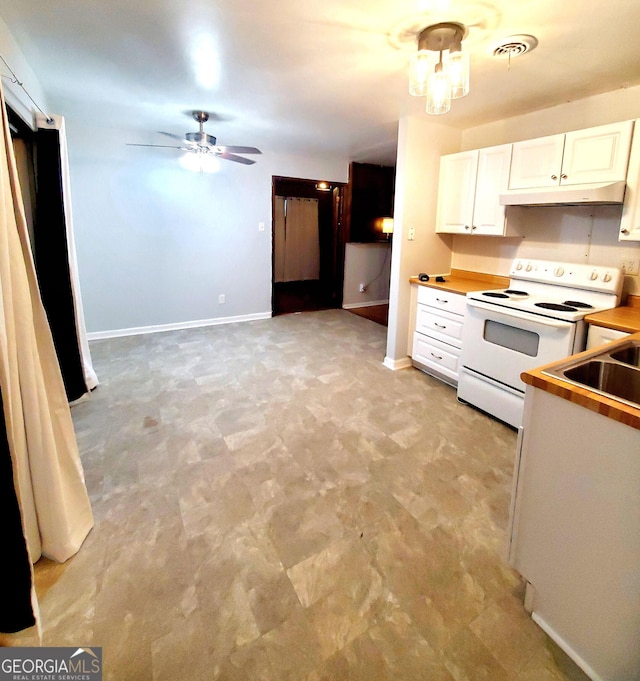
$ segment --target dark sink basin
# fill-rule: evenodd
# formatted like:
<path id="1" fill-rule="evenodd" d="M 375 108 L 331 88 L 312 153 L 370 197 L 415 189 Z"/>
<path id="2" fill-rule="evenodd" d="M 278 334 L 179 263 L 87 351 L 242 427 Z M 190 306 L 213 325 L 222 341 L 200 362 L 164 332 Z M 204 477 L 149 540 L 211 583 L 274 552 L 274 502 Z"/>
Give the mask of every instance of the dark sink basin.
<path id="1" fill-rule="evenodd" d="M 631 345 L 615 352 L 611 353 L 611 358 L 628 365 L 631 365 L 636 367 L 640 367 L 640 346 L 636 345 Z"/>
<path id="2" fill-rule="evenodd" d="M 614 397 L 636 404 L 640 405 L 640 371 L 626 364 L 621 364 L 597 360 L 592 360 L 572 368 L 564 370 L 564 375 L 570 380 Z"/>

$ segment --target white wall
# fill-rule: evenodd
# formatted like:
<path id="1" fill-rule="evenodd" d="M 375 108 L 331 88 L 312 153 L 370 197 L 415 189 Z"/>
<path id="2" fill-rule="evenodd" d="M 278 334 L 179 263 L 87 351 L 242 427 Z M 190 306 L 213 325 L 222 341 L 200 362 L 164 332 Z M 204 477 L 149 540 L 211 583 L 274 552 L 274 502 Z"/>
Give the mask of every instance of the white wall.
<path id="1" fill-rule="evenodd" d="M 640 242 L 618 242 L 621 207 L 610 206 L 536 207 L 529 208 L 511 207 L 507 208 L 507 220 L 523 235 L 523 239 L 458 236 L 453 238 L 452 268 L 508 275 L 510 262 L 516 257 L 527 257 L 614 266 L 620 266 L 623 259 L 634 258 L 640 260 Z M 462 134 L 462 149 L 471 149 L 500 144 L 630 119 L 640 118 L 640 86 L 591 97 L 466 130 Z M 640 278 L 626 276 L 623 292 L 640 294 Z"/>
<path id="2" fill-rule="evenodd" d="M 433 274 L 449 272 L 451 262 L 450 237 L 435 234 L 435 225 L 440 155 L 458 151 L 460 146 L 460 131 L 449 127 L 428 117 L 409 117 L 401 118 L 399 126 L 394 217 L 394 229 L 391 273 L 389 321 L 385 364 L 391 368 L 399 368 L 408 364 L 411 305 L 411 286 L 408 278 L 422 271 Z M 411 227 L 415 232 L 415 239 L 409 240 Z"/>
<path id="3" fill-rule="evenodd" d="M 24 87 L 39 106 L 49 113 L 47 108 L 48 104 L 42 87 L 35 73 L 27 61 L 4 21 L 0 17 L 0 52 Z M 30 126 L 34 127 L 34 120 L 36 109 L 23 90 L 8 78 L 2 78 L 2 86 L 7 104 L 17 112 Z M 2 64 L 2 74 L 9 75 L 9 70 Z"/>
<path id="4" fill-rule="evenodd" d="M 180 168 L 177 150 L 128 147 L 125 142 L 149 142 L 133 138 L 126 130 L 106 130 L 94 122 L 66 113 L 79 269 L 88 331 L 95 333 L 256 315 L 267 316 L 271 313 L 272 240 L 271 233 L 271 195 L 272 175 L 347 182 L 348 158 L 314 156 L 309 158 L 263 153 L 252 167 L 223 161 L 220 172 L 212 175 L 193 173 Z M 265 231 L 258 231 L 258 223 L 265 222 Z M 224 304 L 218 303 L 221 293 L 227 298 Z"/>
<path id="5" fill-rule="evenodd" d="M 389 298 L 390 270 L 391 262 L 391 243 L 347 243 L 345 251 L 343 301 L 343 308 L 350 308 L 387 302 Z M 364 292 L 359 291 L 360 284 L 365 284 L 366 288 Z"/>

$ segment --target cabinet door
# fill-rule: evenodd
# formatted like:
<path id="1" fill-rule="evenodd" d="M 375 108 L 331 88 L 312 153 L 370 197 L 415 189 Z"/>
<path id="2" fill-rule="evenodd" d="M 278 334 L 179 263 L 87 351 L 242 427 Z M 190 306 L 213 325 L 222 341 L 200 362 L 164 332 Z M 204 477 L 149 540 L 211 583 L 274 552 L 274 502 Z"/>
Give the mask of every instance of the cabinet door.
<path id="1" fill-rule="evenodd" d="M 640 241 L 640 123 L 636 124 L 630 158 L 629 165 L 620 230 L 619 239 L 622 241 Z"/>
<path id="2" fill-rule="evenodd" d="M 508 144 L 479 150 L 478 167 L 472 228 L 475 234 L 502 236 L 505 232 L 505 206 L 500 205 L 499 195 L 508 188 L 511 163 L 512 145 Z"/>
<path id="3" fill-rule="evenodd" d="M 622 181 L 626 180 L 633 125 L 633 120 L 566 133 L 561 178 L 561 184 L 568 185 L 615 181 Z"/>
<path id="4" fill-rule="evenodd" d="M 560 179 L 565 135 L 561 134 L 514 143 L 513 148 L 509 184 L 509 189 L 520 189 L 557 186 Z"/>
<path id="5" fill-rule="evenodd" d="M 478 150 L 441 156 L 436 225 L 436 232 L 445 233 L 470 233 L 472 224 L 474 199 L 478 160 Z"/>

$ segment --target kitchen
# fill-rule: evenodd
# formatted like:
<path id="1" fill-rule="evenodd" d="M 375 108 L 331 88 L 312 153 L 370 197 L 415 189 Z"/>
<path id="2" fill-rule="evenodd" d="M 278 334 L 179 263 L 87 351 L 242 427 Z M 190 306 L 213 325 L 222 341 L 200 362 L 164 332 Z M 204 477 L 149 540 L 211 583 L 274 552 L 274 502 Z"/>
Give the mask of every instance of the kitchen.
<path id="1" fill-rule="evenodd" d="M 509 208 L 510 217 L 520 223 L 521 237 L 446 236 L 435 233 L 437 181 L 440 155 L 632 119 L 640 117 L 639 90 L 637 86 L 596 95 L 553 107 L 469 128 L 450 127 L 445 121 L 433 122 L 415 114 L 402 116 L 399 126 L 398 174 L 391 290 L 391 312 L 385 364 L 393 369 L 406 365 L 410 346 L 412 309 L 410 276 L 423 271 L 446 274 L 452 269 L 485 273 L 491 276 L 506 277 L 515 258 L 557 260 L 617 268 L 622 260 L 638 259 L 638 244 L 618 242 L 621 209 L 609 206 L 566 208 Z M 126 139 L 121 130 L 92 147 L 90 142 L 95 136 L 95 123 L 75 110 L 70 117 L 74 148 L 79 210 L 85 230 L 83 247 L 86 267 L 96 266 L 96 275 L 89 278 L 100 282 L 100 273 L 109 270 L 107 279 L 128 266 L 126 262 L 111 261 L 101 265 L 89 251 L 92 240 L 104 247 L 111 223 L 118 223 L 119 214 L 107 200 L 95 210 L 94 197 L 102 186 L 111 186 L 117 175 L 110 165 L 119 154 L 113 150 Z M 103 278 L 99 286 L 88 282 L 94 331 L 167 323 L 174 319 L 157 319 L 150 315 L 141 320 L 131 305 L 119 304 L 116 298 L 119 290 L 130 291 L 131 286 L 105 286 Z M 252 261 L 236 268 L 241 276 L 254 287 L 265 289 L 268 279 L 265 253 L 261 250 L 258 264 Z M 337 160 L 324 164 L 298 160 L 288 161 L 300 177 L 324 169 L 336 180 L 344 179 L 344 166 Z M 136 188 L 138 170 L 148 180 L 157 171 L 155 164 L 127 159 L 130 183 Z M 192 192 L 185 196 L 162 198 L 175 207 L 184 207 L 191 216 L 196 203 Z M 249 217 L 252 224 L 268 215 L 268 199 L 262 189 L 254 193 L 260 197 L 260 208 Z M 625 277 L 625 293 L 638 292 L 637 276 Z M 140 208 L 127 193 L 125 208 Z M 158 194 L 144 194 L 154 206 L 158 203 Z M 109 260 L 113 255 L 108 248 L 96 249 Z M 127 229 L 117 233 L 129 245 Z M 261 185 L 268 183 L 269 172 L 262 172 Z M 97 158 L 102 162 L 94 173 L 85 172 L 97 164 Z M 110 318 L 99 317 L 100 310 L 108 310 Z M 252 309 L 238 309 L 238 314 L 256 312 Z M 223 190 L 230 192 L 234 183 L 226 183 Z M 243 243 L 238 239 L 236 252 L 242 252 Z M 178 220 L 180 211 L 175 210 L 170 217 Z M 261 292 L 256 298 L 262 304 L 266 300 Z M 408 238 L 411 227 L 415 232 L 415 239 Z M 231 213 L 231 201 L 227 198 L 226 209 Z M 160 221 L 159 209 L 153 217 Z M 157 286 L 165 294 L 168 287 Z"/>
<path id="2" fill-rule="evenodd" d="M 601 240 L 613 246 L 617 237 L 624 242 L 635 227 L 637 179 L 640 145 L 630 154 L 632 122 L 601 126 L 566 135 L 563 177 L 580 174 L 569 166 L 567 147 L 570 139 L 605 138 L 612 134 L 615 140 L 605 154 L 611 172 L 587 178 L 594 183 L 575 193 L 580 184 L 543 188 L 548 171 L 524 190 L 512 163 L 521 146 L 529 150 L 537 141 L 511 145 L 490 148 L 484 158 L 499 154 L 498 185 L 482 196 L 491 205 L 479 216 L 460 210 L 459 194 L 449 207 L 446 192 L 450 165 L 478 163 L 478 188 L 481 181 L 483 150 L 472 152 L 442 157 L 437 226 L 442 232 L 481 229 L 483 216 L 490 229 L 506 234 L 515 232 L 530 220 L 527 236 L 549 224 L 561 222 L 575 235 L 586 260 L 556 258 L 565 246 L 555 248 L 555 261 L 519 256 L 511 263 L 508 280 L 492 274 L 453 269 L 440 284 L 429 277 L 411 277 L 414 304 L 412 361 L 415 366 L 457 387 L 458 398 L 519 429 L 511 513 L 510 561 L 528 581 L 525 606 L 534 619 L 592 679 L 636 679 L 640 661 L 637 647 L 639 602 L 628 594 L 638 593 L 637 568 L 640 552 L 637 534 L 640 512 L 636 492 L 640 474 L 637 460 L 639 407 L 637 347 L 640 333 L 627 340 L 629 333 L 640 332 L 640 307 L 635 302 L 635 260 L 624 260 L 628 275 L 616 265 L 601 265 L 612 255 L 601 252 L 600 261 L 589 259 L 595 225 L 601 222 Z M 616 384 L 580 374 L 571 382 L 582 390 L 574 394 L 561 382 L 574 373 L 551 372 L 562 381 L 551 385 L 533 368 L 584 350 L 590 348 L 582 362 L 621 375 Z M 611 344 L 604 366 L 586 359 L 602 357 L 603 334 Z M 613 402 L 593 402 L 591 389 L 603 386 L 605 401 L 613 396 Z M 617 183 L 627 181 L 625 207 Z M 623 144 L 617 170 L 613 168 L 620 138 Z M 587 154 L 587 163 L 598 163 L 594 154 Z M 623 324 L 607 324 L 619 314 Z M 631 305 L 618 313 L 621 300 Z M 592 206 L 573 205 L 582 201 L 593 201 Z M 538 171 L 535 162 L 526 171 Z"/>

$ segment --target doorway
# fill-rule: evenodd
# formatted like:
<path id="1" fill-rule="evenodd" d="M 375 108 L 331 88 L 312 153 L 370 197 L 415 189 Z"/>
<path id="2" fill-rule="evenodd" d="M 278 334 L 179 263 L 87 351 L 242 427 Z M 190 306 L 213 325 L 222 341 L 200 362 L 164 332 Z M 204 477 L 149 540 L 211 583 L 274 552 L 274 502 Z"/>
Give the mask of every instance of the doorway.
<path id="1" fill-rule="evenodd" d="M 342 209 L 344 184 L 273 176 L 272 187 L 273 233 L 272 290 L 272 305 L 273 315 L 341 307 L 344 275 L 344 252 L 345 236 L 343 232 Z"/>

